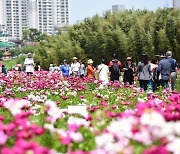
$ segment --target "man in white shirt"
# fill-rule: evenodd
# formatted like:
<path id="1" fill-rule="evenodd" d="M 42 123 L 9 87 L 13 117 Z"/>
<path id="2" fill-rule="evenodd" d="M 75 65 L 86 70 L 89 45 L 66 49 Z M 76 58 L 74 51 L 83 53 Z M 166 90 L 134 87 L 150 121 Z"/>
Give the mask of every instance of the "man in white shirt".
<path id="1" fill-rule="evenodd" d="M 80 67 L 80 63 L 78 62 L 76 57 L 73 57 L 73 63 L 71 64 L 71 68 L 72 74 L 74 77 L 78 76 L 78 74 Z"/>
<path id="2" fill-rule="evenodd" d="M 24 62 L 25 67 L 25 71 L 26 71 L 28 75 L 33 74 L 34 70 L 34 61 L 32 57 L 32 53 L 28 53 L 27 57 Z"/>

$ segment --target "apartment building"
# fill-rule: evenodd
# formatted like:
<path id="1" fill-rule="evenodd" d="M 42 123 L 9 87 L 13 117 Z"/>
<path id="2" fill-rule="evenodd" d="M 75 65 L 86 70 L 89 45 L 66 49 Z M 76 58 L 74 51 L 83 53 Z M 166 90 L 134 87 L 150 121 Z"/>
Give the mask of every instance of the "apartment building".
<path id="1" fill-rule="evenodd" d="M 19 38 L 21 39 L 22 38 L 23 30 L 25 30 L 29 28 L 35 28 L 42 32 L 43 33 L 54 34 L 59 26 L 60 27 L 70 24 L 69 23 L 69 0 L 0 0 L 0 16 L 3 18 L 0 18 L 0 25 L 4 25 L 8 28 L 9 34 L 13 37 Z"/>

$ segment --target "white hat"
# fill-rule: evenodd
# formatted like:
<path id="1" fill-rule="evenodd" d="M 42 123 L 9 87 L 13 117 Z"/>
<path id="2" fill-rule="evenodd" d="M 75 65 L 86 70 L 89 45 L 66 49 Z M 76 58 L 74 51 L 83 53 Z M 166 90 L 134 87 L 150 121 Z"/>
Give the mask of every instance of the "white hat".
<path id="1" fill-rule="evenodd" d="M 90 64 L 92 64 L 93 63 L 92 59 L 89 59 L 87 63 Z"/>
<path id="2" fill-rule="evenodd" d="M 132 60 L 131 57 L 127 57 L 126 60 Z"/>
<path id="3" fill-rule="evenodd" d="M 77 57 L 73 57 L 73 60 L 77 60 Z"/>
<path id="4" fill-rule="evenodd" d="M 28 53 L 27 55 L 30 56 L 28 55 L 32 55 L 32 53 Z"/>

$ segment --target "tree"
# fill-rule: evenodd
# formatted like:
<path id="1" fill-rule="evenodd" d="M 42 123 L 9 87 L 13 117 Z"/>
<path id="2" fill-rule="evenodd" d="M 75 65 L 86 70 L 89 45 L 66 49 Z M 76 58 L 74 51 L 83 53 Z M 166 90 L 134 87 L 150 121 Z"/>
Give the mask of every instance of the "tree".
<path id="1" fill-rule="evenodd" d="M 41 64 L 47 69 L 50 63 L 60 64 L 64 58 L 71 62 L 73 56 L 76 56 L 86 61 L 88 58 L 92 58 L 94 60 L 95 64 L 99 64 L 102 58 L 108 61 L 112 58 L 112 53 L 117 53 L 121 61 L 125 61 L 127 56 L 134 56 L 136 60 L 140 60 L 142 53 L 147 53 L 151 58 L 155 55 L 160 53 L 164 53 L 168 50 L 172 50 L 174 55 L 177 59 L 178 62 L 180 62 L 180 29 L 179 31 L 180 23 L 180 10 L 175 10 L 166 8 L 164 9 L 159 9 L 155 12 L 144 10 L 116 12 L 116 13 L 107 12 L 101 17 L 96 15 L 91 18 L 86 18 L 81 22 L 73 26 L 68 28 L 67 32 L 62 33 L 54 36 L 48 36 L 45 41 L 41 41 L 40 45 L 36 49 L 36 57 L 40 59 Z M 28 32 L 26 36 L 30 36 Z"/>
<path id="2" fill-rule="evenodd" d="M 24 41 L 33 42 L 39 42 L 45 40 L 47 36 L 47 34 L 43 33 L 43 34 L 39 31 L 37 29 L 31 28 L 30 29 L 24 30 L 23 33 L 23 39 Z"/>

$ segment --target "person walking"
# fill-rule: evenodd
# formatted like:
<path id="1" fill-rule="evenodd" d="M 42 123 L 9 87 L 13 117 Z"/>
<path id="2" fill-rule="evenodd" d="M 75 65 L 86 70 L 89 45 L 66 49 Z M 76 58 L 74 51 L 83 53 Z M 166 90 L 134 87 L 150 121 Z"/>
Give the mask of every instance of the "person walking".
<path id="1" fill-rule="evenodd" d="M 101 63 L 98 67 L 97 71 L 99 75 L 99 80 L 100 80 L 104 83 L 102 84 L 107 84 L 109 81 L 108 77 L 109 79 L 109 69 L 107 65 L 105 64 L 105 60 L 103 59 L 102 58 Z"/>
<path id="2" fill-rule="evenodd" d="M 85 73 L 85 69 L 86 69 L 84 64 L 83 64 L 82 60 L 79 60 L 80 67 L 79 70 L 79 74 L 81 78 L 83 78 Z"/>
<path id="3" fill-rule="evenodd" d="M 49 69 L 50 72 L 53 72 L 54 70 L 53 64 L 50 64 Z"/>
<path id="4" fill-rule="evenodd" d="M 126 85 L 127 83 L 131 85 L 134 83 L 134 78 L 135 66 L 133 65 L 131 57 L 127 57 L 127 58 L 122 70 L 124 72 L 123 81 Z"/>
<path id="5" fill-rule="evenodd" d="M 79 72 L 80 65 L 78 61 L 77 62 L 77 57 L 73 57 L 73 64 L 72 62 L 71 67 L 72 75 L 75 77 L 77 77 Z"/>
<path id="6" fill-rule="evenodd" d="M 34 70 L 34 61 L 32 57 L 32 53 L 28 53 L 27 57 L 24 62 L 25 68 L 25 70 L 29 76 L 30 75 L 33 74 Z"/>
<path id="7" fill-rule="evenodd" d="M 175 59 L 172 58 L 172 52 L 171 51 L 167 51 L 166 55 L 167 57 L 167 59 L 171 64 L 170 79 L 170 87 L 172 91 L 175 89 L 175 84 L 177 77 L 178 72 L 176 71 L 178 71 L 177 67 L 177 63 Z"/>
<path id="8" fill-rule="evenodd" d="M 87 75 L 88 79 L 96 78 L 95 77 L 96 68 L 93 67 L 93 63 L 92 59 L 89 59 L 87 63 L 88 63 L 88 65 L 86 69 L 87 69 Z"/>
<path id="9" fill-rule="evenodd" d="M 165 57 L 161 59 L 158 65 L 158 71 L 160 75 L 159 79 L 160 77 L 160 83 L 163 88 L 168 88 L 168 83 L 170 79 L 171 69 L 171 64 L 167 58 Z"/>
<path id="10" fill-rule="evenodd" d="M 121 74 L 120 75 L 121 62 L 117 59 L 117 55 L 115 54 L 113 54 L 113 59 L 110 61 L 108 67 L 109 65 L 110 75 L 110 80 L 114 82 L 115 81 L 119 81 L 119 78 Z"/>
<path id="11" fill-rule="evenodd" d="M 53 72 L 57 73 L 61 70 L 60 69 L 57 65 L 58 64 L 54 64 L 53 67 Z"/>
<path id="12" fill-rule="evenodd" d="M 142 54 L 142 61 L 138 63 L 136 74 L 138 76 L 140 87 L 145 91 L 146 91 L 149 84 L 149 80 L 151 79 L 151 65 L 149 64 L 148 57 L 146 54 Z"/>
<path id="13" fill-rule="evenodd" d="M 62 76 L 65 77 L 69 77 L 69 73 L 70 69 L 68 63 L 67 65 L 67 60 L 64 60 L 63 62 L 63 66 L 62 64 L 60 69 L 61 69 Z"/>
<path id="14" fill-rule="evenodd" d="M 159 76 L 157 71 L 158 63 L 158 58 L 157 57 L 153 57 L 151 60 L 150 64 L 151 66 L 151 78 L 149 82 L 150 86 L 150 92 L 154 92 L 156 90 L 159 85 Z"/>

